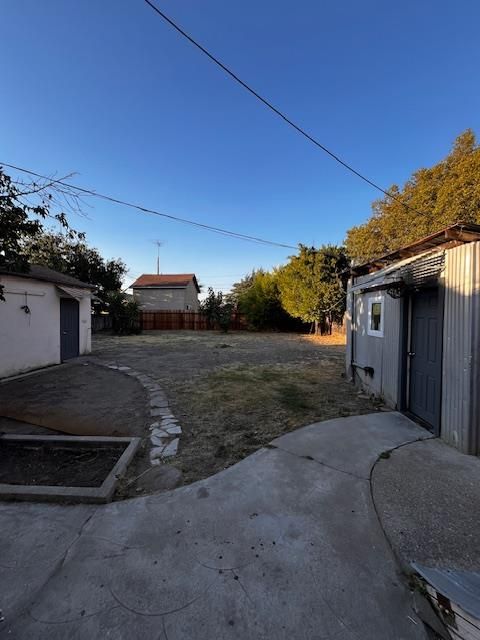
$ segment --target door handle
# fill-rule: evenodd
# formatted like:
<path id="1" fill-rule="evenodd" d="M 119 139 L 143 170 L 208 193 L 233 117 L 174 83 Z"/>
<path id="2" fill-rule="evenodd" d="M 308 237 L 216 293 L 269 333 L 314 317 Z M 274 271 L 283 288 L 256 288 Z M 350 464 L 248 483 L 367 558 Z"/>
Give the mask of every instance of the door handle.
<path id="1" fill-rule="evenodd" d="M 413 352 L 409 351 L 408 354 L 409 357 L 411 357 L 415 356 L 415 352 Z"/>

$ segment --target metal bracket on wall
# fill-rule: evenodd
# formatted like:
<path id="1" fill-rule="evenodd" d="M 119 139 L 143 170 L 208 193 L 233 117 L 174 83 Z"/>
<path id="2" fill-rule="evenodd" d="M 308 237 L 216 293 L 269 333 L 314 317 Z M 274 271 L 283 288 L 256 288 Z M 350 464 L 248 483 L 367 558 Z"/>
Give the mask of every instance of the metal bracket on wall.
<path id="1" fill-rule="evenodd" d="M 364 366 L 354 362 L 352 362 L 351 365 L 357 369 L 362 369 L 365 373 L 366 375 L 372 377 L 373 379 L 374 373 L 374 368 L 370 366 Z"/>

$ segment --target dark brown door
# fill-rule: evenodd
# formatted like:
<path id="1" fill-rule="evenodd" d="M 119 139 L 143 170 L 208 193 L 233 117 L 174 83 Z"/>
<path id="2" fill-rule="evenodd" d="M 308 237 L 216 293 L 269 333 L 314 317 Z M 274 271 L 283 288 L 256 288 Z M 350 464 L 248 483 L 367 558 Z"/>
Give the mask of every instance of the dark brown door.
<path id="1" fill-rule="evenodd" d="M 64 361 L 79 355 L 79 305 L 78 301 L 73 299 L 60 298 L 60 334 L 61 356 L 61 360 Z"/>
<path id="2" fill-rule="evenodd" d="M 439 434 L 440 428 L 442 358 L 442 322 L 443 314 L 440 304 L 438 288 L 422 290 L 414 294 L 412 299 L 410 363 L 409 410 L 429 425 L 435 433 Z"/>

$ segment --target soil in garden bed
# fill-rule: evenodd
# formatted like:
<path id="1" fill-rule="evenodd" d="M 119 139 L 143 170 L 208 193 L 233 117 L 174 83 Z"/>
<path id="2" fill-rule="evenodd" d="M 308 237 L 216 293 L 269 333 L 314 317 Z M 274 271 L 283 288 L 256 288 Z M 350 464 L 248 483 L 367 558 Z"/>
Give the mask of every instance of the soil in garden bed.
<path id="1" fill-rule="evenodd" d="M 122 443 L 105 446 L 87 446 L 83 444 L 76 446 L 67 446 L 50 443 L 49 444 L 0 442 L 0 483 L 14 485 L 29 485 L 84 487 L 100 487 L 124 451 L 126 445 Z"/>

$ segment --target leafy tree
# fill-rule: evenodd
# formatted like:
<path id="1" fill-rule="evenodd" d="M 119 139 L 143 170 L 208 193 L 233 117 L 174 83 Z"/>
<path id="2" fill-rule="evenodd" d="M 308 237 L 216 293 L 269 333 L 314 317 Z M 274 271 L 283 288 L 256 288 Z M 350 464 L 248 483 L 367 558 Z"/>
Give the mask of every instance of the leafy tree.
<path id="1" fill-rule="evenodd" d="M 231 322 L 233 313 L 233 304 L 223 299 L 222 298 L 222 302 L 219 308 L 218 313 L 218 324 L 220 328 L 223 332 L 227 333 L 230 327 Z M 223 298 L 223 293 L 221 297 Z"/>
<path id="2" fill-rule="evenodd" d="M 239 282 L 234 283 L 228 296 L 229 301 L 233 303 L 237 307 L 240 301 L 240 300 L 253 284 L 256 272 L 254 269 L 252 272 L 243 277 Z"/>
<path id="3" fill-rule="evenodd" d="M 211 286 L 208 289 L 207 297 L 202 301 L 200 306 L 202 311 L 206 317 L 207 321 L 208 328 L 212 328 L 217 320 L 221 302 Z"/>
<path id="4" fill-rule="evenodd" d="M 0 167 L 0 269 L 15 272 L 29 272 L 29 258 L 25 251 L 26 243 L 39 237 L 44 232 L 44 221 L 51 218 L 62 228 L 70 239 L 83 239 L 83 234 L 77 232 L 70 228 L 64 211 L 53 213 L 52 208 L 61 208 L 63 197 L 67 202 L 67 207 L 74 208 L 77 196 L 74 192 L 58 185 L 58 181 L 25 182 L 15 181 Z M 0 287 L 0 300 L 4 300 L 2 293 L 4 287 Z"/>
<path id="5" fill-rule="evenodd" d="M 292 328 L 292 318 L 282 307 L 278 282 L 277 271 L 268 272 L 258 270 L 247 276 L 235 290 L 238 308 L 246 318 L 250 327 L 257 330 L 272 329 L 281 329 Z"/>
<path id="6" fill-rule="evenodd" d="M 105 260 L 96 248 L 88 247 L 86 243 L 77 239 L 73 240 L 66 235 L 61 233 L 48 232 L 39 234 L 25 243 L 25 253 L 32 264 L 41 264 L 94 285 L 97 287 L 97 294 L 105 303 L 107 299 L 107 293 L 120 290 L 122 286 L 122 280 L 128 271 L 124 262 L 119 259 Z"/>
<path id="7" fill-rule="evenodd" d="M 331 331 L 332 323 L 342 321 L 345 310 L 345 280 L 344 273 L 348 265 L 344 248 L 332 245 L 326 245 L 318 249 L 300 245 L 298 255 L 291 257 L 289 263 L 278 270 L 278 284 L 282 306 L 289 314 L 302 320 L 313 324 L 316 333 L 320 332 L 324 334 Z"/>
<path id="8" fill-rule="evenodd" d="M 112 319 L 112 329 L 115 333 L 124 334 L 140 333 L 140 320 L 139 322 L 140 309 L 137 302 L 128 298 L 126 294 L 120 291 L 113 291 L 106 294 L 106 299 Z"/>
<path id="9" fill-rule="evenodd" d="M 233 303 L 226 298 L 221 291 L 215 293 L 213 288 L 209 287 L 206 299 L 201 303 L 201 309 L 206 316 L 209 328 L 213 328 L 218 325 L 224 332 L 228 331 L 231 321 L 233 310 Z"/>
<path id="10" fill-rule="evenodd" d="M 372 215 L 366 223 L 352 228 L 347 233 L 346 244 L 347 254 L 357 263 L 364 262 L 399 248 L 456 222 L 480 223 L 480 147 L 477 143 L 473 131 L 468 129 L 457 138 L 449 155 L 431 168 L 423 168 L 415 171 L 402 188 L 394 185 L 388 190 L 402 202 L 386 197 L 372 203 Z M 407 209 L 401 202 L 409 205 L 412 209 Z"/>

